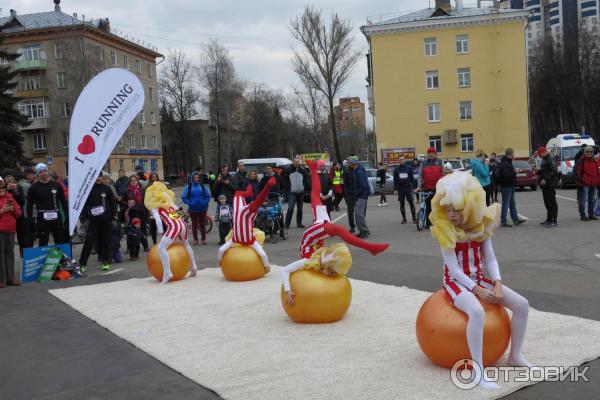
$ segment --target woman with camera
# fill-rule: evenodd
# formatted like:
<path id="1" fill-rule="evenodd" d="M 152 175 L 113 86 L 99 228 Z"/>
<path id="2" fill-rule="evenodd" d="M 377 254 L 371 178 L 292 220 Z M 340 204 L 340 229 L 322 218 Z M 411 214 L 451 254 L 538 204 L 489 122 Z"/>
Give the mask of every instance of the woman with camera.
<path id="1" fill-rule="evenodd" d="M 15 263 L 14 252 L 17 219 L 21 216 L 21 209 L 19 205 L 7 191 L 7 184 L 0 176 L 0 288 L 5 288 L 7 285 L 12 286 L 20 286 L 20 280 L 14 276 Z"/>

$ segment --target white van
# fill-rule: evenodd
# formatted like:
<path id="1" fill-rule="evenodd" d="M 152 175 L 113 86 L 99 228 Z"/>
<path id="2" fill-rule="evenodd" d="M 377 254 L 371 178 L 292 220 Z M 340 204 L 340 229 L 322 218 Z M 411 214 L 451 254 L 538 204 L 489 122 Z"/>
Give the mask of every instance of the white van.
<path id="1" fill-rule="evenodd" d="M 559 179 L 558 184 L 560 188 L 564 188 L 569 184 L 573 184 L 575 181 L 575 177 L 573 173 L 573 169 L 575 162 L 575 156 L 580 150 L 582 144 L 593 146 L 595 145 L 594 139 L 588 135 L 582 135 L 575 133 L 569 134 L 561 134 L 556 137 L 549 140 L 546 146 L 548 152 L 556 158 L 559 175 Z"/>
<path id="2" fill-rule="evenodd" d="M 243 161 L 246 171 L 249 172 L 252 170 L 256 171 L 259 179 L 260 179 L 264 176 L 266 166 L 285 168 L 293 163 L 291 160 L 286 158 L 262 158 L 258 159 L 242 159 L 238 160 L 238 164 Z"/>

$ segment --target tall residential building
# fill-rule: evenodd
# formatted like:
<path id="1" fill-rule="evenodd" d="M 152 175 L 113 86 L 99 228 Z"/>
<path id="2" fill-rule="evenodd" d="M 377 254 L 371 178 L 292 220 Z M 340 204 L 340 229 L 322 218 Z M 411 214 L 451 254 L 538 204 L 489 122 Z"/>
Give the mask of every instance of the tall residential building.
<path id="1" fill-rule="evenodd" d="M 337 130 L 340 132 L 356 132 L 365 133 L 366 129 L 365 105 L 361 101 L 359 97 L 348 97 L 344 98 L 340 98 L 337 106 L 334 106 L 334 112 L 337 117 Z"/>
<path id="2" fill-rule="evenodd" d="M 129 127 L 113 152 L 104 169 L 115 177 L 120 169 L 125 169 L 128 174 L 133 173 L 136 165 L 142 165 L 146 171 L 155 171 L 163 175 L 156 66 L 156 59 L 163 56 L 154 50 L 111 33 L 109 19 L 87 20 L 63 13 L 60 7 L 60 0 L 55 0 L 55 11 L 21 15 L 15 10 L 10 10 L 10 16 L 0 17 L 0 33 L 4 38 L 2 46 L 21 55 L 13 64 L 14 69 L 19 72 L 15 95 L 22 99 L 18 106 L 20 111 L 30 119 L 31 124 L 21 128 L 24 135 L 24 148 L 27 156 L 31 158 L 33 163 L 45 162 L 61 176 L 66 176 L 68 172 L 68 143 L 70 119 L 77 98 L 89 80 L 103 70 L 114 67 L 127 68 L 137 75 L 144 87 L 146 96 L 144 109 Z"/>
<path id="3" fill-rule="evenodd" d="M 423 154 L 428 147 L 435 147 L 442 157 L 472 158 L 476 149 L 499 153 L 507 147 L 514 148 L 517 156 L 528 156 L 530 147 L 527 95 L 527 76 L 525 42 L 525 29 L 529 12 L 521 10 L 486 8 L 451 8 L 448 0 L 436 0 L 436 9 L 426 9 L 394 17 L 372 18 L 361 29 L 370 46 L 368 88 L 370 108 L 374 111 L 378 153 L 392 148 L 415 147 L 417 153 Z"/>

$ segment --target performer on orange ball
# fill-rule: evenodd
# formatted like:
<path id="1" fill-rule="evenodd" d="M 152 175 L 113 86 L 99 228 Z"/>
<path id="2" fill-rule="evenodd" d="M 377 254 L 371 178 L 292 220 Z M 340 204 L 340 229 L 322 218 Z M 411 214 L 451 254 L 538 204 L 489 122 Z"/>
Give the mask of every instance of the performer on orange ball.
<path id="1" fill-rule="evenodd" d="M 530 363 L 522 355 L 528 317 L 529 305 L 527 299 L 502 284 L 498 263 L 493 250 L 491 239 L 499 224 L 500 216 L 500 206 L 496 204 L 486 207 L 485 192 L 477 180 L 467 172 L 457 171 L 438 180 L 435 195 L 432 200 L 432 211 L 430 215 L 432 236 L 439 242 L 444 260 L 444 274 L 443 285 L 453 304 L 468 316 L 467 331 L 467 340 L 472 359 L 481 368 L 475 368 L 475 373 L 481 373 L 483 369 L 482 357 L 483 341 L 484 310 L 476 296 L 490 303 L 499 303 L 513 311 L 511 322 L 511 346 L 508 361 L 512 366 L 531 367 Z M 480 386 L 489 389 L 499 388 L 496 383 L 484 380 L 485 376 L 476 376 Z M 487 274 L 482 270 L 485 265 Z"/>
<path id="2" fill-rule="evenodd" d="M 338 237 L 346 243 L 369 251 L 372 255 L 376 255 L 388 248 L 389 244 L 376 244 L 365 241 L 352 234 L 345 228 L 331 222 L 326 207 L 321 200 L 321 186 L 317 170 L 319 165 L 325 164 L 324 160 L 306 162 L 311 173 L 311 205 L 313 210 L 314 222 L 307 228 L 302 237 L 300 249 L 301 259 L 290 264 L 282 269 L 281 275 L 288 305 L 294 305 L 294 294 L 290 286 L 289 278 L 292 272 L 302 269 L 313 269 L 327 275 L 346 274 L 351 265 L 351 259 L 348 248 L 343 244 L 336 244 L 329 248 L 325 247 L 325 240 L 332 237 Z"/>
<path id="3" fill-rule="evenodd" d="M 234 193 L 233 216 L 233 237 L 220 247 L 218 253 L 218 260 L 221 261 L 226 251 L 235 243 L 253 247 L 255 251 L 259 254 L 267 274 L 270 270 L 270 266 L 268 258 L 261 244 L 256 240 L 254 232 L 254 222 L 256 218 L 259 207 L 266 199 L 269 192 L 276 183 L 275 177 L 271 177 L 254 201 L 246 205 L 246 198 L 253 197 L 253 189 L 251 185 L 248 185 L 246 191 L 237 191 Z"/>

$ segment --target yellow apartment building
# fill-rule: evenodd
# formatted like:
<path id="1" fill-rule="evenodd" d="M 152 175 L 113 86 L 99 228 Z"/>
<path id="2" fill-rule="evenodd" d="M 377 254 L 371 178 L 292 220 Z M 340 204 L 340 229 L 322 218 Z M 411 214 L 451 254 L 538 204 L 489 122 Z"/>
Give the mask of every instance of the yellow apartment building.
<path id="1" fill-rule="evenodd" d="M 424 154 L 428 147 L 435 147 L 442 158 L 472 158 L 479 147 L 487 153 L 502 153 L 506 147 L 513 147 L 517 156 L 528 156 L 530 152 L 525 35 L 528 11 L 521 10 L 486 8 L 461 8 L 451 8 L 448 0 L 437 0 L 436 7 L 394 17 L 372 18 L 361 29 L 370 45 L 368 86 L 369 108 L 374 115 L 378 154 L 388 149 L 415 147 L 417 154 Z"/>

